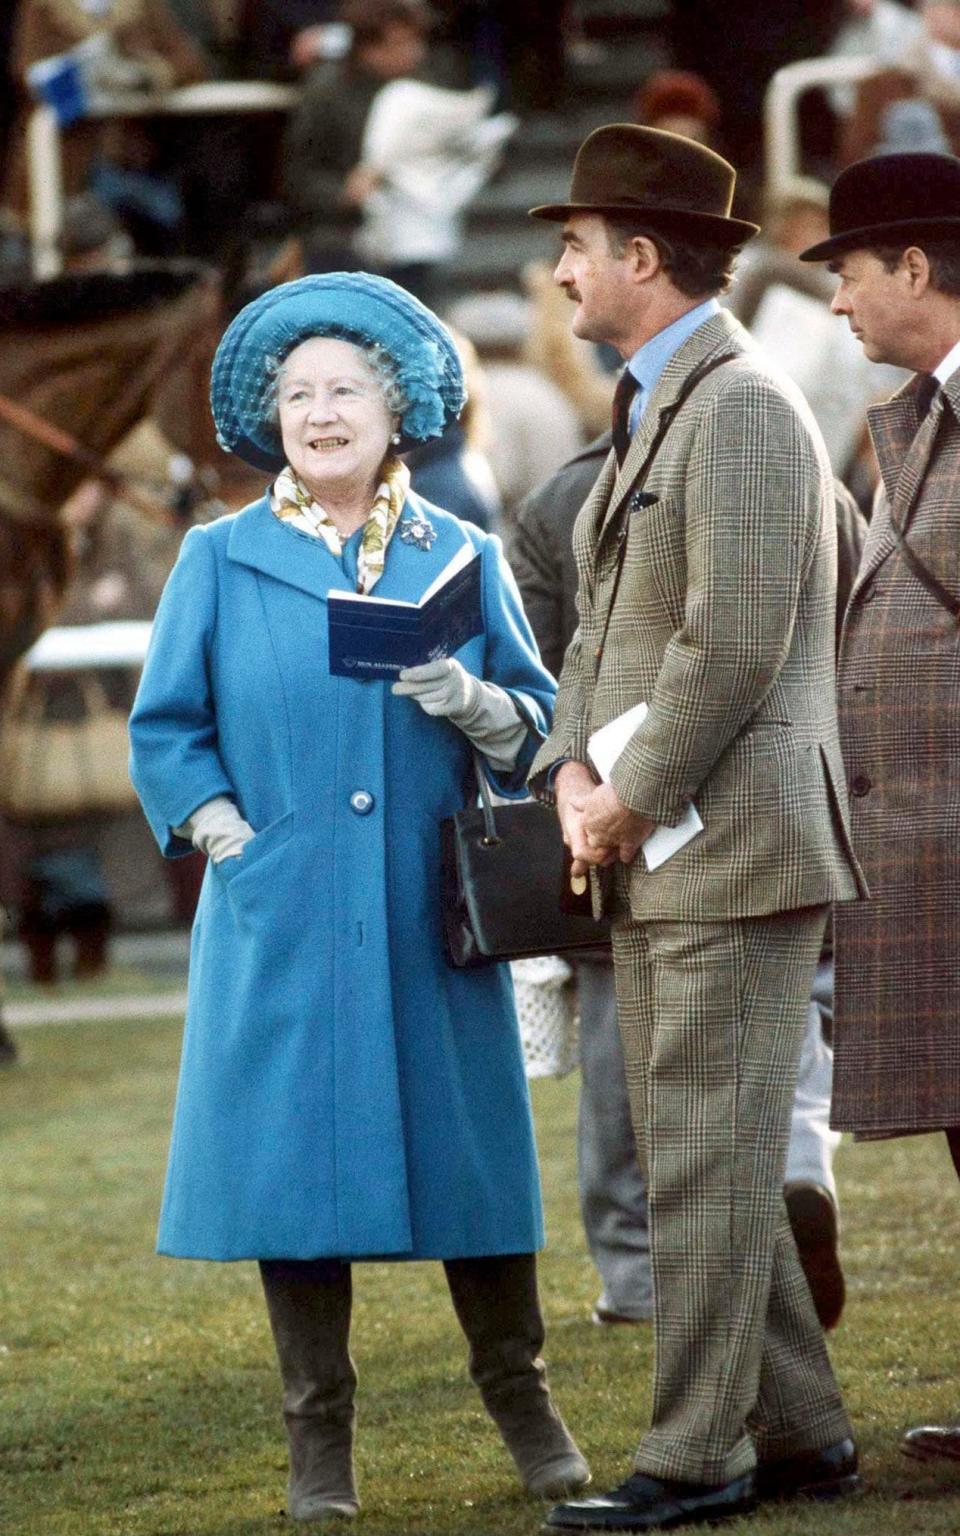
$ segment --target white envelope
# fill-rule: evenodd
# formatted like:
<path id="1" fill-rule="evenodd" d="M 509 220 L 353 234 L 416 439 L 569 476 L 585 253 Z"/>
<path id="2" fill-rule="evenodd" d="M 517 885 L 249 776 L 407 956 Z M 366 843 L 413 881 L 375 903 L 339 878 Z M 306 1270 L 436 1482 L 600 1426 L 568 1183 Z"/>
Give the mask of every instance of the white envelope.
<path id="1" fill-rule="evenodd" d="M 609 783 L 612 770 L 621 753 L 647 715 L 648 707 L 645 702 L 641 702 L 594 732 L 588 739 L 588 754 L 603 782 Z M 675 827 L 657 826 L 641 847 L 648 872 L 658 868 L 703 830 L 703 822 L 691 801 L 681 822 Z"/>

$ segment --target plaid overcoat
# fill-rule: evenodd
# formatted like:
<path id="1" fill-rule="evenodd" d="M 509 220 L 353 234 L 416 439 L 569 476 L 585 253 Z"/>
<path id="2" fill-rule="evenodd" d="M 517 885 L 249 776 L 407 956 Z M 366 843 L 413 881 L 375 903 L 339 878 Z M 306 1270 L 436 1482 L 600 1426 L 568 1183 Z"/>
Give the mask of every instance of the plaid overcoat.
<path id="1" fill-rule="evenodd" d="M 771 368 L 737 320 L 723 311 L 700 326 L 668 362 L 619 471 L 611 453 L 575 525 L 580 627 L 565 656 L 554 728 L 532 766 L 533 787 L 542 793 L 550 767 L 563 758 L 586 760 L 589 734 L 643 699 L 650 711 L 613 769 L 613 783 L 622 802 L 663 824 L 676 824 L 693 798 L 706 830 L 652 874 L 639 856 L 630 867 L 628 894 L 632 917 L 642 920 L 712 921 L 776 913 L 865 894 L 847 832 L 847 797 L 836 722 L 834 620 L 836 545 L 833 479 L 823 442 L 800 392 Z M 663 411 L 674 406 L 689 376 L 712 358 L 733 357 L 699 382 L 673 419 L 643 485 L 657 501 L 639 508 L 631 499 Z M 595 658 L 613 591 L 620 528 L 626 529 L 626 557 L 599 672 Z"/>
<path id="2" fill-rule="evenodd" d="M 853 841 L 872 893 L 871 902 L 836 912 L 836 992 L 833 1124 L 873 1137 L 960 1125 L 960 633 L 956 622 L 922 584 L 899 551 L 891 523 L 891 508 L 900 528 L 915 497 L 907 535 L 910 546 L 950 592 L 960 596 L 960 373 L 953 375 L 922 421 L 917 412 L 914 380 L 868 415 L 883 482 L 843 629 L 839 676 L 841 735 L 850 788 Z"/>

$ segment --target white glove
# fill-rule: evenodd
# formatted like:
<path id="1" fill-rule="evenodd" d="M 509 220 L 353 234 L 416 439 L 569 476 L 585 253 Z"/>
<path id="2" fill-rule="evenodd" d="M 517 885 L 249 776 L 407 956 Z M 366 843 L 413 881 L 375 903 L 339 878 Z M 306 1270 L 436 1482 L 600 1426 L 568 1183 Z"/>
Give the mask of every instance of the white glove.
<path id="1" fill-rule="evenodd" d="M 520 716 L 510 696 L 504 689 L 473 676 L 455 658 L 445 658 L 402 670 L 392 689 L 394 695 L 412 697 L 428 715 L 447 718 L 461 730 L 498 770 L 505 772 L 512 768 L 528 732 L 528 725 Z"/>
<path id="2" fill-rule="evenodd" d="M 226 796 L 217 796 L 195 810 L 183 826 L 174 829 L 175 834 L 189 839 L 197 849 L 209 856 L 215 865 L 228 858 L 240 856 L 246 843 L 255 835 L 253 829 L 241 816 L 233 800 Z"/>

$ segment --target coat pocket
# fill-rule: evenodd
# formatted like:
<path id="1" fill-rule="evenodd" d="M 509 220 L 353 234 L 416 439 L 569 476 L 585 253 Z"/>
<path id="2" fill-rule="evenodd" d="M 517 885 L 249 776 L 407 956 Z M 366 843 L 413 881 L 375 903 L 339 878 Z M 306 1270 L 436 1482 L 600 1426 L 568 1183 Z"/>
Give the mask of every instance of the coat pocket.
<path id="1" fill-rule="evenodd" d="M 289 811 L 254 835 L 245 846 L 240 856 L 223 860 L 214 867 L 216 875 L 225 883 L 230 902 L 238 916 L 244 916 L 249 908 L 262 906 L 265 901 L 278 900 L 286 890 L 287 880 L 277 878 L 281 854 L 290 839 L 294 823 L 294 811 Z"/>
<path id="2" fill-rule="evenodd" d="M 684 505 L 680 498 L 668 497 L 632 512 L 628 520 L 623 582 L 623 594 L 630 593 L 633 602 L 641 608 L 650 603 L 658 610 L 666 609 L 676 623 L 682 615 L 686 596 L 687 576 Z"/>

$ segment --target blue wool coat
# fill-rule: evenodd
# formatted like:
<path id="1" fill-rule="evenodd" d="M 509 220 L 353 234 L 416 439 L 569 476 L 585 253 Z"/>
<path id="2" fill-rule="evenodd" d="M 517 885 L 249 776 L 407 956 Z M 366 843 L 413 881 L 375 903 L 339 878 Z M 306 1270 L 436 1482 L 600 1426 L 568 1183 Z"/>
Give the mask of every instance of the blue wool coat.
<path id="1" fill-rule="evenodd" d="M 167 857 L 190 851 L 172 831 L 213 795 L 230 794 L 256 833 L 240 857 L 207 868 L 192 937 L 187 1021 L 158 1246 L 163 1254 L 208 1259 L 339 1257 L 443 1258 L 532 1251 L 543 1244 L 542 1217 L 532 1125 L 508 970 L 454 971 L 442 957 L 438 822 L 463 805 L 471 777 L 471 745 L 457 728 L 390 692 L 390 683 L 330 676 L 327 661 L 327 594 L 354 586 L 359 533 L 337 561 L 322 542 L 277 521 L 265 498 L 232 517 L 190 531 L 162 598 L 131 722 L 131 773 L 154 833 Z M 499 541 L 410 495 L 403 515 L 427 515 L 438 537 L 428 553 L 394 534 L 376 595 L 416 600 L 467 538 L 482 555 L 485 631 L 456 653 L 467 669 L 510 690 L 540 728 L 547 726 L 555 685 L 541 664 Z M 518 794 L 538 739 L 533 731 L 510 783 L 491 777 L 500 792 Z"/>

